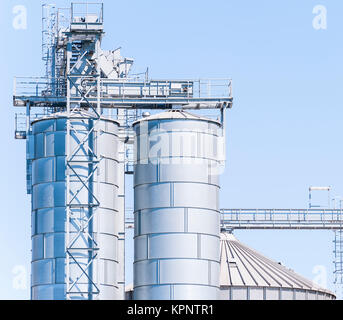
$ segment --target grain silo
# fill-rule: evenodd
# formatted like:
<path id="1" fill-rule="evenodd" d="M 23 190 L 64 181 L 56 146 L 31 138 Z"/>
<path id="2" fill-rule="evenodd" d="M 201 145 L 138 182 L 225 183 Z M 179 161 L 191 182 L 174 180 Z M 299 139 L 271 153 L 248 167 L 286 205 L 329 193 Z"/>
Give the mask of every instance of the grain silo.
<path id="1" fill-rule="evenodd" d="M 69 119 L 66 113 L 56 113 L 32 122 L 32 134 L 30 138 L 32 165 L 32 284 L 31 295 L 33 299 L 63 300 L 67 299 L 119 299 L 123 298 L 118 283 L 119 264 L 123 262 L 123 252 L 118 249 L 118 233 L 121 228 L 121 213 L 118 204 L 119 175 L 118 149 L 119 145 L 117 121 L 106 119 L 94 120 L 91 114 L 83 111 L 71 113 Z M 73 150 L 73 159 L 66 159 L 67 152 L 66 139 L 68 118 L 72 127 L 70 139 L 70 150 Z M 70 190 L 69 194 L 70 208 L 70 221 L 67 217 L 67 200 L 66 190 Z M 68 181 L 65 175 L 69 169 Z"/>
<path id="2" fill-rule="evenodd" d="M 218 163 L 218 141 L 222 132 L 220 123 L 182 111 L 174 110 L 144 118 L 133 125 L 136 136 L 136 162 L 134 176 L 135 244 L 134 263 L 134 299 L 157 300 L 217 299 L 219 294 L 219 248 L 220 222 L 218 202 L 219 198 Z"/>
<path id="3" fill-rule="evenodd" d="M 222 233 L 220 242 L 221 260 L 220 283 L 220 299 L 223 300 L 332 300 L 336 299 L 335 295 L 329 291 L 320 287 L 312 282 L 297 274 L 293 271 L 278 263 L 267 258 L 239 242 L 232 234 L 226 233 Z"/>

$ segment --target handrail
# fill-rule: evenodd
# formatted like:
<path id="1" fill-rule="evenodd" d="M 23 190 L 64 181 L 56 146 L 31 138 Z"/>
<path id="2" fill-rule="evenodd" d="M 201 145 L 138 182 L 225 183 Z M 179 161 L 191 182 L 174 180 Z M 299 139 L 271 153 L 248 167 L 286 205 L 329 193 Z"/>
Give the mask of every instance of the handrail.
<path id="1" fill-rule="evenodd" d="M 218 78 L 212 79 L 200 79 L 194 80 L 190 79 L 178 80 L 168 80 L 156 79 L 144 80 L 137 78 L 112 79 L 102 78 L 100 82 L 102 97 L 109 97 L 114 96 L 124 98 L 134 96 L 139 98 L 152 97 L 173 97 L 196 98 L 219 98 L 221 97 L 232 98 L 232 79 L 222 79 Z M 63 78 L 35 77 L 14 77 L 13 93 L 14 97 L 36 96 L 53 97 L 65 97 L 66 92 L 63 89 L 67 80 Z M 95 79 L 89 76 L 81 76 L 75 75 L 75 81 L 79 82 L 78 86 L 84 85 L 84 89 L 91 88 L 95 85 Z M 79 93 L 77 89 L 72 95 L 72 97 L 78 97 Z M 94 94 L 93 90 L 89 90 L 90 96 Z"/>
<path id="2" fill-rule="evenodd" d="M 327 209 L 323 208 L 319 209 L 315 209 L 311 208 L 312 209 L 221 209 L 222 227 L 229 229 L 331 229 L 342 229 L 343 223 L 343 218 L 342 209 Z"/>

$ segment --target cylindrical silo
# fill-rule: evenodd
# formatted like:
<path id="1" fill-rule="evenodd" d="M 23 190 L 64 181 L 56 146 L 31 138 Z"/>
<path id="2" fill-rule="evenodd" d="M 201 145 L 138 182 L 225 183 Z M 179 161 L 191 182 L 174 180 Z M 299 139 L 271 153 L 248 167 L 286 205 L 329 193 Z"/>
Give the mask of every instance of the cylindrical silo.
<path id="1" fill-rule="evenodd" d="M 136 161 L 134 173 L 134 213 L 135 217 L 134 258 L 134 299 L 139 300 L 202 300 L 217 299 L 219 295 L 219 283 L 220 257 L 219 250 L 220 232 L 218 163 L 218 141 L 221 134 L 221 126 L 218 122 L 181 111 L 170 111 L 144 118 L 133 125 L 136 136 L 135 147 Z"/>
<path id="2" fill-rule="evenodd" d="M 42 300 L 66 300 L 66 274 L 70 274 L 70 282 L 79 280 L 70 290 L 69 299 L 124 299 L 118 285 L 118 277 L 119 263 L 123 262 L 123 257 L 118 256 L 118 233 L 122 228 L 120 214 L 124 214 L 118 208 L 118 191 L 120 182 L 118 176 L 118 146 L 120 142 L 118 136 L 118 122 L 103 118 L 99 122 L 86 112 L 75 112 L 69 117 L 71 125 L 70 149 L 75 155 L 70 161 L 70 198 L 72 199 L 71 220 L 67 222 L 66 177 L 66 157 L 67 113 L 58 113 L 38 120 L 32 123 L 34 150 L 32 169 L 32 257 L 31 298 Z M 94 262 L 88 265 L 91 259 L 90 253 L 86 254 L 87 246 L 92 247 L 95 242 L 98 249 Z M 67 240 L 71 243 L 71 257 L 67 266 Z M 94 291 L 93 281 L 100 292 L 96 297 L 86 291 Z M 96 194 L 97 200 L 91 199 L 91 194 Z"/>

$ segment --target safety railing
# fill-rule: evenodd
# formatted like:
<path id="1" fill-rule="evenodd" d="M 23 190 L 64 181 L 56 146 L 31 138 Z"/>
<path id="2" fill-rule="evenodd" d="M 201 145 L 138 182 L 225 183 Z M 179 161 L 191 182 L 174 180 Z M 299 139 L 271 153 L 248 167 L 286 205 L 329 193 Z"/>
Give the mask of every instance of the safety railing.
<path id="1" fill-rule="evenodd" d="M 22 140 L 27 138 L 27 134 L 31 129 L 30 124 L 34 121 L 48 115 L 49 114 L 48 109 L 45 109 L 45 113 L 35 112 L 30 113 L 30 117 L 26 114 L 18 112 L 19 113 L 15 113 L 15 139 Z"/>
<path id="2" fill-rule="evenodd" d="M 209 79 L 187 80 L 137 80 L 137 78 L 113 79 L 106 79 L 102 78 L 100 82 L 101 98 L 119 98 L 123 99 L 128 98 L 171 98 L 175 97 L 188 99 L 197 98 L 232 98 L 232 79 Z M 14 80 L 14 91 L 13 95 L 16 97 L 35 97 L 42 96 L 65 97 L 66 93 L 65 78 L 21 77 L 16 77 Z M 71 91 L 71 98 L 77 98 L 82 96 L 89 97 L 96 96 L 96 90 L 97 84 L 94 77 L 84 76 L 74 76 L 70 79 L 73 83 Z"/>
<path id="3" fill-rule="evenodd" d="M 13 87 L 13 97 L 40 97 L 55 96 L 60 97 L 66 95 L 66 81 L 62 78 L 57 78 L 35 77 L 15 77 Z"/>
<path id="4" fill-rule="evenodd" d="M 86 3 L 72 3 L 71 6 L 71 19 L 72 23 L 95 23 L 102 24 L 103 22 L 103 4 L 101 3 L 97 3 L 93 2 L 93 3 L 88 2 Z"/>
<path id="5" fill-rule="evenodd" d="M 195 79 L 167 80 L 163 80 L 163 79 L 143 81 L 140 82 L 135 79 L 116 79 L 112 80 L 108 79 L 102 79 L 103 93 L 114 88 L 119 89 L 119 96 L 127 96 L 136 95 L 144 97 L 172 96 L 191 98 L 195 98 L 232 97 L 232 79 Z"/>
<path id="6" fill-rule="evenodd" d="M 15 115 L 15 139 L 20 140 L 26 139 L 27 135 L 27 117 L 25 114 L 17 113 Z"/>

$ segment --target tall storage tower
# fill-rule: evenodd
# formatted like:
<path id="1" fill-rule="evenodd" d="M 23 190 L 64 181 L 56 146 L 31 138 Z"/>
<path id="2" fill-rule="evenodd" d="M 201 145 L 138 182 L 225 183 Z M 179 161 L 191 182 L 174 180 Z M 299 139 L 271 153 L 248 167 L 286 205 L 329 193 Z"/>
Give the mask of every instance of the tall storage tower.
<path id="1" fill-rule="evenodd" d="M 104 51 L 101 46 L 104 33 L 104 8 L 102 3 L 72 3 L 71 8 L 57 8 L 53 5 L 43 5 L 43 57 L 47 74 L 43 77 L 16 77 L 14 83 L 13 104 L 17 109 L 24 108 L 24 114 L 16 112 L 16 139 L 27 139 L 27 190 L 32 197 L 32 299 L 124 299 L 125 277 L 124 267 L 125 215 L 125 174 L 133 175 L 133 147 L 135 130 L 138 148 L 149 142 L 148 153 L 138 152 L 138 162 L 135 168 L 135 204 L 136 226 L 135 288 L 137 299 L 217 299 L 219 287 L 219 241 L 218 182 L 216 172 L 217 158 L 211 147 L 216 147 L 219 136 L 224 134 L 225 111 L 233 105 L 231 79 L 216 79 L 154 80 L 149 78 L 148 72 L 131 75 L 133 59 L 122 57 L 120 49 Z M 221 122 L 195 116 L 183 111 L 168 112 L 136 122 L 144 110 L 171 110 L 176 109 L 209 109 L 217 119 L 220 114 Z M 159 144 L 152 139 L 170 140 L 172 144 L 162 144 L 162 149 L 153 154 Z M 179 142 L 184 148 L 178 150 Z"/>
<path id="2" fill-rule="evenodd" d="M 33 130 L 31 138 L 32 154 L 32 299 L 64 300 L 68 294 L 70 299 L 91 299 L 96 296 L 100 299 L 120 299 L 118 272 L 119 268 L 118 243 L 120 225 L 118 193 L 120 184 L 119 175 L 119 153 L 118 122 L 103 118 L 94 126 L 93 116 L 85 112 L 75 112 L 68 116 L 66 113 L 57 113 L 34 122 L 32 126 Z M 66 169 L 67 146 L 66 145 L 67 117 L 74 128 L 69 148 L 76 150 Z M 70 222 L 67 219 L 66 194 L 67 183 L 70 185 Z M 67 287 L 65 275 L 74 281 Z M 66 174 L 67 170 L 72 171 L 68 180 Z M 84 182 L 80 177 L 88 177 Z M 81 146 L 79 141 L 85 141 Z"/>
<path id="3" fill-rule="evenodd" d="M 219 283 L 220 261 L 219 243 L 220 239 L 219 188 L 218 174 L 219 166 L 219 151 L 221 132 L 220 123 L 181 111 L 171 111 L 148 117 L 135 123 L 134 128 L 136 135 L 136 163 L 134 173 L 135 252 L 134 257 L 134 299 L 157 300 L 218 299 L 219 295 Z"/>

